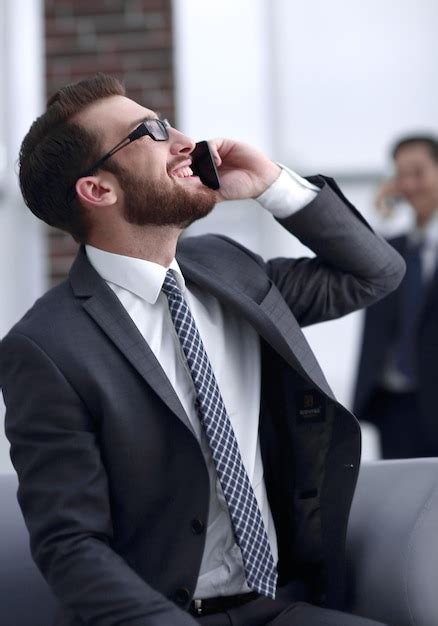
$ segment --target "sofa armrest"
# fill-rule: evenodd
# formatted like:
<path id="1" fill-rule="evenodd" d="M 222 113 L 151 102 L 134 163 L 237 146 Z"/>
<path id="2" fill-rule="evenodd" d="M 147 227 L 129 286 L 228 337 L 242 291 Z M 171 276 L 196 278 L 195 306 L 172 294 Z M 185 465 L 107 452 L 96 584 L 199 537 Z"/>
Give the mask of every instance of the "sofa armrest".
<path id="1" fill-rule="evenodd" d="M 369 462 L 362 465 L 350 515 L 347 542 L 347 557 L 349 593 L 349 610 L 360 615 L 386 622 L 395 626 L 437 626 L 438 619 L 438 458 Z"/>

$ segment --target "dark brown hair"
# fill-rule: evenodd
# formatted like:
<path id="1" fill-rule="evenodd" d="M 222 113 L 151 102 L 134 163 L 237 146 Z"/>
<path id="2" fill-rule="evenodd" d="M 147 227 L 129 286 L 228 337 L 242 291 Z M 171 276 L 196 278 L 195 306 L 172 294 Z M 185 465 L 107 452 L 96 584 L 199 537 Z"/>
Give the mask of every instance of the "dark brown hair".
<path id="1" fill-rule="evenodd" d="M 395 159 L 399 151 L 404 148 L 419 144 L 424 146 L 429 152 L 432 159 L 438 162 L 438 142 L 437 138 L 431 135 L 411 135 L 399 139 L 392 149 L 392 157 Z"/>
<path id="2" fill-rule="evenodd" d="M 48 100 L 46 111 L 34 121 L 22 143 L 19 158 L 19 178 L 21 191 L 27 205 L 36 216 L 48 224 L 69 232 L 78 242 L 85 242 L 87 235 L 87 224 L 81 204 L 72 190 L 79 174 L 100 157 L 100 140 L 92 133 L 71 119 L 95 101 L 114 95 L 125 95 L 125 88 L 115 77 L 99 74 L 92 78 L 68 85 L 61 89 Z"/>

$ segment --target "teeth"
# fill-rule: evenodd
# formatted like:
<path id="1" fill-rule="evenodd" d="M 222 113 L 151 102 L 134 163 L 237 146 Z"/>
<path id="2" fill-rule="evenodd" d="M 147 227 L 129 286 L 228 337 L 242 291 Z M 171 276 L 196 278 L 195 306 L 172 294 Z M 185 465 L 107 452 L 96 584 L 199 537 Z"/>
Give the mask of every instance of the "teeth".
<path id="1" fill-rule="evenodd" d="M 188 166 L 184 166 L 175 170 L 172 172 L 172 176 L 181 178 L 193 176 L 193 172 L 192 169 Z"/>

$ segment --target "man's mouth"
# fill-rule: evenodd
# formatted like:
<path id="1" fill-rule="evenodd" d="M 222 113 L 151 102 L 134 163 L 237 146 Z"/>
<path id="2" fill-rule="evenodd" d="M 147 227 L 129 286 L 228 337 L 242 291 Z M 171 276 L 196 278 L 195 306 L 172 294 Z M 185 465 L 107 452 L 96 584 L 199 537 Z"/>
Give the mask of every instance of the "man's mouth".
<path id="1" fill-rule="evenodd" d="M 189 166 L 185 166 L 176 169 L 171 172 L 171 176 L 179 178 L 184 178 L 193 176 L 193 172 L 191 168 Z"/>
<path id="2" fill-rule="evenodd" d="M 171 177 L 178 178 L 189 178 L 194 176 L 193 172 L 190 166 L 190 162 L 185 162 L 172 169 L 169 174 Z"/>

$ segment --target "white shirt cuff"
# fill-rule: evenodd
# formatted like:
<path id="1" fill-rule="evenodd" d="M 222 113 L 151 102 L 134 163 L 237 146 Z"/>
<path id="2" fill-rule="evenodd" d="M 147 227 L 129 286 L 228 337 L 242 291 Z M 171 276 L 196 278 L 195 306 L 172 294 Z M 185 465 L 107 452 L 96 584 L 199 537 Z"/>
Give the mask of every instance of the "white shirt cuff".
<path id="1" fill-rule="evenodd" d="M 282 170 L 278 177 L 256 200 L 275 217 L 281 219 L 287 218 L 314 200 L 317 195 L 319 188 L 306 180 L 285 166 L 279 164 Z"/>

